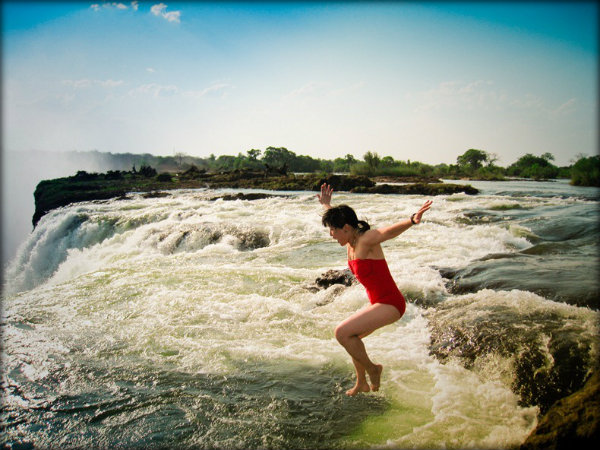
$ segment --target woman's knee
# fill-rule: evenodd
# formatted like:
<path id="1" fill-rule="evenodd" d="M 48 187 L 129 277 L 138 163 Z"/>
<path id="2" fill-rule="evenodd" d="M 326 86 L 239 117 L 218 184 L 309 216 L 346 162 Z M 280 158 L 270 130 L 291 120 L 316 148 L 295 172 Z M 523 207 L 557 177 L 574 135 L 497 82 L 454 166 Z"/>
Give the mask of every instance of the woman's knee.
<path id="1" fill-rule="evenodd" d="M 339 324 L 335 329 L 334 333 L 335 337 L 340 344 L 342 344 L 348 340 L 351 336 L 351 333 L 349 333 L 348 328 L 344 325 L 346 324 Z"/>

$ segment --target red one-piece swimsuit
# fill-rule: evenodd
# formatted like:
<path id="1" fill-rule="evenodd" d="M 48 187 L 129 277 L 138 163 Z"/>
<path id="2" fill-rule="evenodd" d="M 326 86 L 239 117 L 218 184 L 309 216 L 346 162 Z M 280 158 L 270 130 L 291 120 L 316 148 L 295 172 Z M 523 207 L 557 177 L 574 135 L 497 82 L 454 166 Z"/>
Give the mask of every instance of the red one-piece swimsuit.
<path id="1" fill-rule="evenodd" d="M 385 259 L 356 259 L 347 261 L 350 269 L 361 284 L 366 288 L 367 294 L 371 304 L 380 303 L 387 304 L 397 307 L 402 317 L 406 308 L 406 301 L 392 277 Z"/>

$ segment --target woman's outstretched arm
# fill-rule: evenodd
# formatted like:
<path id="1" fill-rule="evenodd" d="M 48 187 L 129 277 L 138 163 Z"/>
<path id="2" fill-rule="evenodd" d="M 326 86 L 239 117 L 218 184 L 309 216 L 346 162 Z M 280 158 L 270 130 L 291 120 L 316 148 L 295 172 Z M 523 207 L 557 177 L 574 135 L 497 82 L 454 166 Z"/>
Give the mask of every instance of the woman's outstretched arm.
<path id="1" fill-rule="evenodd" d="M 324 182 L 321 186 L 321 195 L 317 194 L 320 203 L 327 209 L 331 208 L 332 207 L 331 202 L 331 200 L 333 192 L 333 188 L 329 185 L 325 183 Z"/>
<path id="2" fill-rule="evenodd" d="M 396 237 L 405 231 L 413 225 L 419 224 L 421 221 L 423 213 L 430 209 L 433 201 L 429 200 L 423 204 L 419 210 L 408 219 L 401 221 L 389 226 L 367 231 L 363 238 L 366 244 L 371 245 L 377 244 Z"/>

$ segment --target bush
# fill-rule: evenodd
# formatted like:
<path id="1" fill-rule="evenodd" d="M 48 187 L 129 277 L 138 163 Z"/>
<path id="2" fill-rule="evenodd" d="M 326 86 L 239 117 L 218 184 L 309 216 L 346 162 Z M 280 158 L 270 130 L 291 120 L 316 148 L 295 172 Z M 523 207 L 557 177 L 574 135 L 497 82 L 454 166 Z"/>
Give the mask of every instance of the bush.
<path id="1" fill-rule="evenodd" d="M 157 176 L 157 180 L 161 182 L 171 182 L 172 180 L 172 175 L 166 172 L 163 172 Z"/>
<path id="2" fill-rule="evenodd" d="M 142 165 L 138 173 L 143 176 L 148 178 L 153 177 L 157 175 L 157 173 L 155 169 L 151 167 L 146 165 Z"/>
<path id="3" fill-rule="evenodd" d="M 596 155 L 596 156 L 579 159 L 574 165 L 571 170 L 571 185 L 580 186 L 600 186 L 600 156 Z"/>

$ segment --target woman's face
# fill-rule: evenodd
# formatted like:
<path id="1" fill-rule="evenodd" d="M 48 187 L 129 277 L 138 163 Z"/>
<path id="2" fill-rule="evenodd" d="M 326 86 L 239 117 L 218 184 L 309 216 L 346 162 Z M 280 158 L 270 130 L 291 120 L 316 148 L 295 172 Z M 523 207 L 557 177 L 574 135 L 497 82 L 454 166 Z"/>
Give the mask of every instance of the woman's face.
<path id="1" fill-rule="evenodd" d="M 345 246 L 349 242 L 353 235 L 352 229 L 353 228 L 346 224 L 343 228 L 329 227 L 330 232 L 330 236 L 334 239 L 338 241 L 341 246 Z"/>

